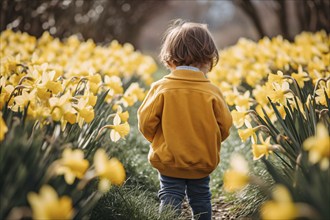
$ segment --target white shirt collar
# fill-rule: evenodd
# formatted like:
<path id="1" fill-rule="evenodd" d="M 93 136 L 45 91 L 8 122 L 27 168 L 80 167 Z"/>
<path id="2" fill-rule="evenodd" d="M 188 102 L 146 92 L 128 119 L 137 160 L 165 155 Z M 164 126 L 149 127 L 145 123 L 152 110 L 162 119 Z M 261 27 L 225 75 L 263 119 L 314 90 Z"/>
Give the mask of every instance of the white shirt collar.
<path id="1" fill-rule="evenodd" d="M 178 66 L 177 65 L 176 70 L 190 70 L 200 72 L 199 68 L 191 66 L 187 66 L 183 65 L 182 66 Z"/>

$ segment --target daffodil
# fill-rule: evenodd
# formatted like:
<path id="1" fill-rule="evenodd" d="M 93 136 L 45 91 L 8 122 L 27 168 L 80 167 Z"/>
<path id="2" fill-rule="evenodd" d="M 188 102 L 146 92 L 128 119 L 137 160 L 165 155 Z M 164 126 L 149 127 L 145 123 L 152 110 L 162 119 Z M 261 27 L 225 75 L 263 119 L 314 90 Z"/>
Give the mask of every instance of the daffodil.
<path id="1" fill-rule="evenodd" d="M 233 118 L 233 124 L 234 124 L 236 128 L 240 128 L 241 127 L 245 124 L 245 120 L 246 118 L 249 119 L 248 114 L 248 112 L 243 110 L 238 106 L 236 106 L 236 109 L 231 111 L 231 114 Z"/>
<path id="2" fill-rule="evenodd" d="M 223 94 L 225 98 L 226 103 L 230 106 L 236 105 L 235 104 L 235 102 L 234 102 L 236 99 L 240 94 L 233 89 L 233 91 L 228 91 Z"/>
<path id="3" fill-rule="evenodd" d="M 284 82 L 284 76 L 282 71 L 277 71 L 277 74 L 275 74 L 269 73 L 268 78 L 268 82 L 271 83 L 276 83 L 282 85 Z"/>
<path id="4" fill-rule="evenodd" d="M 66 93 L 59 97 L 51 97 L 49 100 L 49 104 L 51 108 L 52 119 L 55 121 L 61 121 L 61 125 L 63 130 L 65 127 L 67 122 L 71 123 L 72 124 L 76 122 L 76 115 L 77 111 L 73 108 L 71 101 L 70 101 L 72 97 L 70 93 L 71 92 L 66 92 Z"/>
<path id="5" fill-rule="evenodd" d="M 89 95 L 88 93 L 88 100 L 87 104 L 91 106 L 95 106 L 95 105 L 97 101 L 97 96 L 93 95 L 95 94 L 90 93 Z"/>
<path id="6" fill-rule="evenodd" d="M 22 94 L 15 97 L 14 98 L 15 104 L 12 108 L 13 111 L 19 111 L 17 110 L 23 111 L 24 109 L 28 104 L 28 103 L 33 104 L 36 100 L 36 89 L 34 89 L 31 91 L 26 91 L 26 89 L 23 89 Z"/>
<path id="7" fill-rule="evenodd" d="M 110 137 L 112 141 L 117 142 L 120 138 L 124 138 L 125 136 L 129 134 L 130 128 L 128 123 L 126 122 L 122 124 L 121 125 L 121 120 L 119 115 L 118 114 L 114 117 L 113 124 L 114 125 L 110 125 L 109 128 L 112 129 L 110 133 Z"/>
<path id="8" fill-rule="evenodd" d="M 224 187 L 225 190 L 229 192 L 233 192 L 241 189 L 246 186 L 249 182 L 250 176 L 249 178 L 248 171 L 248 166 L 246 161 L 242 156 L 238 155 L 234 155 L 231 157 L 230 164 L 230 169 L 226 171 L 225 171 L 223 179 L 224 183 L 223 187 Z"/>
<path id="9" fill-rule="evenodd" d="M 329 99 L 330 97 L 330 80 L 327 80 L 326 84 L 320 83 L 320 88 L 315 91 L 316 95 L 317 95 L 315 99 L 317 103 L 321 104 L 321 105 L 329 107 L 328 106 L 326 96 L 326 94 Z"/>
<path id="10" fill-rule="evenodd" d="M 9 101 L 8 106 L 12 106 L 14 99 L 9 100 L 9 99 L 11 95 L 14 90 L 14 86 L 7 84 L 5 77 L 1 77 L 0 82 L 1 91 L 0 92 L 0 109 L 1 111 L 3 107 L 7 101 Z"/>
<path id="11" fill-rule="evenodd" d="M 29 192 L 27 196 L 28 201 L 31 206 L 33 214 L 33 218 L 36 219 L 52 220 L 53 219 L 72 219 L 74 215 L 74 210 L 72 206 L 72 199 L 66 196 L 59 197 L 56 191 L 49 185 L 45 185 L 41 187 L 39 194 L 33 192 Z"/>
<path id="12" fill-rule="evenodd" d="M 128 95 L 124 95 L 120 101 L 118 102 L 122 103 L 125 107 L 133 106 L 135 102 L 135 98 L 132 96 Z"/>
<path id="13" fill-rule="evenodd" d="M 113 90 L 113 94 L 123 94 L 123 90 L 122 83 L 121 79 L 117 76 L 111 76 L 111 77 L 106 75 L 104 78 L 104 83 L 103 83 L 105 88 L 108 89 Z"/>
<path id="14" fill-rule="evenodd" d="M 89 97 L 82 97 L 78 99 L 78 103 L 73 105 L 72 105 L 76 110 L 78 113 L 77 117 L 78 123 L 80 127 L 82 126 L 83 122 L 89 123 L 94 119 L 95 115 L 94 110 L 92 106 L 88 104 L 89 102 Z"/>
<path id="15" fill-rule="evenodd" d="M 103 149 L 98 149 L 95 154 L 94 157 L 94 163 L 96 175 L 100 178 L 99 187 L 101 191 L 105 192 L 110 189 L 111 184 L 117 185 L 121 185 L 125 181 L 126 175 L 125 170 L 122 164 L 118 159 L 114 158 L 108 159 L 108 157 L 106 153 Z"/>
<path id="16" fill-rule="evenodd" d="M 121 121 L 123 122 L 127 122 L 128 118 L 129 118 L 129 114 L 128 111 L 124 111 L 124 113 L 122 107 L 119 105 L 118 104 L 116 108 L 117 112 L 118 116 L 119 116 Z"/>
<path id="17" fill-rule="evenodd" d="M 57 94 L 63 90 L 61 82 L 57 81 L 56 82 L 55 76 L 56 72 L 54 71 L 45 71 L 42 73 L 41 82 L 37 85 L 39 89 L 43 88 L 50 91 L 54 94 Z"/>
<path id="18" fill-rule="evenodd" d="M 127 89 L 124 94 L 127 96 L 130 95 L 134 97 L 135 97 L 136 100 L 143 101 L 144 97 L 145 97 L 145 93 L 143 88 L 140 87 L 138 83 L 132 83 Z"/>
<path id="19" fill-rule="evenodd" d="M 245 125 L 248 127 L 245 129 L 238 129 L 238 133 L 240 138 L 241 138 L 242 142 L 246 142 L 249 137 L 252 137 L 252 142 L 255 143 L 257 138 L 255 133 L 257 128 L 253 128 L 251 124 L 248 120 L 245 120 Z"/>
<path id="20" fill-rule="evenodd" d="M 320 163 L 320 167 L 324 170 L 328 169 L 329 167 L 330 151 L 330 137 L 328 131 L 328 129 L 322 123 L 318 123 L 316 128 L 316 132 L 315 136 L 310 137 L 306 139 L 303 143 L 303 146 L 305 150 L 309 151 L 309 161 L 313 164 Z"/>
<path id="21" fill-rule="evenodd" d="M 266 84 L 262 86 L 258 85 L 254 88 L 252 93 L 253 93 L 254 98 L 258 104 L 264 106 L 268 104 L 269 102 L 268 98 L 267 100 L 267 95 L 272 89 L 272 87 L 270 83 L 266 83 Z"/>
<path id="22" fill-rule="evenodd" d="M 268 95 L 272 102 L 277 102 L 283 105 L 287 105 L 286 104 L 287 99 L 289 99 L 293 98 L 293 94 L 291 92 L 289 87 L 289 83 L 287 82 L 283 82 L 281 85 L 276 83 L 273 83 L 274 90 L 272 91 L 270 91 Z"/>
<path id="23" fill-rule="evenodd" d="M 0 141 L 3 141 L 6 133 L 7 133 L 8 129 L 4 120 L 3 121 L 2 112 L 0 112 Z"/>
<path id="24" fill-rule="evenodd" d="M 88 160 L 84 159 L 84 155 L 83 151 L 79 149 L 73 150 L 71 148 L 67 148 L 63 151 L 62 158 L 60 159 L 55 161 L 54 163 L 55 171 L 57 175 L 64 175 L 65 180 L 69 185 L 73 184 L 75 178 L 81 179 L 83 177 L 87 170 L 89 166 L 89 164 Z"/>
<path id="25" fill-rule="evenodd" d="M 270 143 L 270 136 L 266 138 L 266 140 L 263 139 L 262 135 L 259 135 L 259 139 L 261 143 L 262 144 L 252 144 L 253 159 L 256 160 L 257 160 L 263 157 L 263 156 L 267 156 L 265 157 L 268 158 L 269 154 L 273 152 L 273 148 L 274 149 Z"/>
<path id="26" fill-rule="evenodd" d="M 292 220 L 296 218 L 298 213 L 298 210 L 296 206 L 293 202 L 291 197 L 288 191 L 284 186 L 280 185 L 276 185 L 274 189 L 273 190 L 273 200 L 269 201 L 266 201 L 261 207 L 261 219 L 270 220 Z"/>
<path id="27" fill-rule="evenodd" d="M 251 101 L 250 95 L 250 91 L 247 91 L 242 95 L 237 96 L 235 100 L 234 101 L 235 105 L 240 107 L 241 109 L 248 110 L 252 104 Z"/>
<path id="28" fill-rule="evenodd" d="M 305 82 L 310 80 L 310 79 L 307 73 L 303 71 L 302 67 L 300 64 L 298 68 L 298 73 L 292 73 L 292 78 L 294 78 L 298 84 L 300 88 L 303 88 Z"/>

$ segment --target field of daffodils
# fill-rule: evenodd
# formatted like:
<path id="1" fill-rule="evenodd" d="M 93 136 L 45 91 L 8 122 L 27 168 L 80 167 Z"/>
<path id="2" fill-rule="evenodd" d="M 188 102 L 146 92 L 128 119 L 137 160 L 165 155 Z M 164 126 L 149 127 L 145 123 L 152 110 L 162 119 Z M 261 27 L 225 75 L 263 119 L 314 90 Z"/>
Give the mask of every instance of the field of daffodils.
<path id="1" fill-rule="evenodd" d="M 106 45 L 98 45 L 91 40 L 83 41 L 74 36 L 62 40 L 52 37 L 47 31 L 39 38 L 23 33 L 6 30 L 1 33 L 0 42 L 1 67 L 0 73 L 0 143 L 1 196 L 0 219 L 69 219 L 94 218 L 91 214 L 101 199 L 115 194 L 125 198 L 118 190 L 128 184 L 130 178 L 137 179 L 131 167 L 126 167 L 121 160 L 112 155 L 112 149 L 122 145 L 131 146 L 131 141 L 140 138 L 137 130 L 135 113 L 153 80 L 158 67 L 153 58 L 138 51 L 129 43 L 121 44 L 115 40 Z M 253 185 L 262 194 L 263 200 L 257 207 L 257 217 L 263 219 L 330 219 L 328 208 L 330 195 L 329 184 L 330 132 L 330 36 L 324 30 L 314 33 L 304 32 L 296 36 L 292 43 L 279 36 L 272 38 L 265 37 L 257 42 L 241 38 L 237 44 L 220 51 L 220 61 L 207 77 L 221 89 L 234 119 L 234 131 L 239 135 L 228 139 L 239 138 L 251 151 L 251 158 L 233 152 L 227 155 L 231 160 L 223 175 L 223 181 L 217 190 L 222 191 L 229 197 L 239 193 L 249 185 Z M 261 164 L 270 178 L 250 173 L 251 165 Z M 130 215 L 131 219 L 139 219 L 135 208 Z M 147 158 L 144 154 L 142 160 L 147 164 Z M 154 219 L 153 215 L 147 214 L 148 219 Z M 126 206 L 133 205 L 127 201 Z"/>

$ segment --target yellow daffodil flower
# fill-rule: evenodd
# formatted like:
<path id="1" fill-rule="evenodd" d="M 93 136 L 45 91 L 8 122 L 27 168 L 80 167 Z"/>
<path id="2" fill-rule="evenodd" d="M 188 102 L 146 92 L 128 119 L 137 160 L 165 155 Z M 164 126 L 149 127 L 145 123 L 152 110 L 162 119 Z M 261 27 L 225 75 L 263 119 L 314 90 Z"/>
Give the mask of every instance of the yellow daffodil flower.
<path id="1" fill-rule="evenodd" d="M 62 129 L 64 129 L 67 122 L 71 123 L 72 124 L 76 122 L 76 115 L 77 111 L 72 107 L 71 101 L 70 101 L 72 97 L 70 93 L 71 92 L 66 92 L 66 93 L 58 98 L 59 97 L 51 97 L 49 100 L 49 104 L 52 110 L 51 109 L 52 119 L 55 121 L 61 121 L 62 125 Z"/>
<path id="2" fill-rule="evenodd" d="M 320 88 L 315 91 L 316 95 L 317 95 L 315 99 L 317 103 L 321 104 L 321 105 L 329 107 L 327 106 L 327 102 L 325 94 L 327 94 L 328 98 L 330 98 L 330 80 L 327 80 L 326 84 L 322 83 L 320 83 Z"/>
<path id="3" fill-rule="evenodd" d="M 255 143 L 257 139 L 256 135 L 255 133 L 256 129 L 252 127 L 252 126 L 248 120 L 245 120 L 245 125 L 248 127 L 245 129 L 238 129 L 238 133 L 240 138 L 241 138 L 242 142 L 246 142 L 249 137 L 252 137 L 252 139 L 251 139 L 253 143 Z"/>
<path id="4" fill-rule="evenodd" d="M 261 219 L 270 220 L 292 220 L 296 218 L 297 216 L 298 211 L 296 206 L 293 202 L 291 197 L 288 191 L 284 186 L 280 185 L 276 185 L 273 191 L 273 200 L 265 202 L 261 207 Z"/>
<path id="5" fill-rule="evenodd" d="M 41 82 L 42 83 L 38 84 L 38 88 L 43 88 L 50 91 L 55 95 L 63 91 L 61 82 L 57 81 L 54 80 L 56 80 L 55 77 L 56 72 L 54 71 L 44 71 L 41 78 Z"/>
<path id="6" fill-rule="evenodd" d="M 6 133 L 7 133 L 8 129 L 4 120 L 3 121 L 2 112 L 0 112 L 0 141 L 3 141 Z"/>
<path id="7" fill-rule="evenodd" d="M 245 121 L 246 115 L 247 117 L 247 112 L 245 111 L 243 111 L 239 108 L 241 107 L 236 106 L 236 110 L 231 111 L 231 114 L 233 118 L 233 123 L 237 129 L 238 128 L 239 128 L 243 126 Z"/>
<path id="8" fill-rule="evenodd" d="M 303 142 L 303 146 L 305 150 L 309 151 L 309 161 L 313 164 L 318 163 L 319 161 L 321 169 L 325 170 L 329 168 L 330 150 L 330 137 L 328 131 L 328 130 L 322 123 L 318 123 L 316 129 L 316 135 L 308 138 Z"/>
<path id="9" fill-rule="evenodd" d="M 234 102 L 236 99 L 240 94 L 237 91 L 236 93 L 234 88 L 233 91 L 228 91 L 223 94 L 225 98 L 226 103 L 230 106 L 236 105 L 235 104 L 235 102 Z"/>
<path id="10" fill-rule="evenodd" d="M 230 164 L 230 169 L 226 171 L 225 171 L 223 179 L 224 183 L 223 186 L 225 190 L 229 192 L 233 192 L 241 189 L 244 187 L 249 183 L 248 166 L 246 161 L 242 156 L 238 155 L 234 155 L 231 157 Z"/>
<path id="11" fill-rule="evenodd" d="M 105 88 L 108 89 L 113 90 L 113 94 L 123 94 L 123 90 L 122 83 L 121 79 L 117 76 L 112 76 L 110 77 L 106 75 L 104 78 L 104 83 L 103 83 Z"/>
<path id="12" fill-rule="evenodd" d="M 143 89 L 141 88 L 140 87 L 138 83 L 132 83 L 127 89 L 124 94 L 121 100 L 120 101 L 125 107 L 130 106 L 131 106 L 137 101 L 143 101 L 144 97 L 145 97 L 145 93 Z"/>
<path id="13" fill-rule="evenodd" d="M 122 124 L 121 125 L 121 120 L 119 115 L 117 113 L 113 121 L 113 125 L 111 125 L 108 127 L 112 129 L 110 133 L 110 137 L 112 141 L 117 142 L 120 138 L 124 138 L 125 136 L 129 134 L 130 128 L 129 124 L 126 122 Z"/>
<path id="14" fill-rule="evenodd" d="M 252 104 L 251 105 L 250 91 L 247 91 L 242 95 L 237 96 L 235 100 L 234 101 L 235 105 L 240 107 L 243 110 L 248 110 Z"/>
<path id="15" fill-rule="evenodd" d="M 293 98 L 293 94 L 290 92 L 289 83 L 284 81 L 282 85 L 275 83 L 273 83 L 274 90 L 272 91 L 270 91 L 268 95 L 272 102 L 277 102 L 285 106 L 286 106 L 287 102 L 286 104 L 287 99 L 289 99 Z"/>
<path id="16" fill-rule="evenodd" d="M 79 116 L 84 119 L 84 120 L 86 123 L 90 123 L 94 118 L 95 115 L 94 110 L 92 106 L 86 106 L 86 107 L 79 110 Z"/>
<path id="17" fill-rule="evenodd" d="M 129 114 L 128 111 L 124 111 L 126 112 L 122 112 L 118 114 L 122 122 L 127 122 L 128 118 L 129 118 Z"/>
<path id="18" fill-rule="evenodd" d="M 96 96 L 91 93 L 89 94 L 88 95 L 88 100 L 87 104 L 94 107 L 97 101 L 97 96 Z"/>
<path id="19" fill-rule="evenodd" d="M 255 99 L 258 104 L 264 106 L 268 104 L 269 102 L 269 101 L 266 94 L 268 94 L 272 89 L 272 87 L 270 83 L 266 83 L 266 84 L 262 86 L 258 85 L 253 89 L 253 92 L 252 92 Z"/>
<path id="20" fill-rule="evenodd" d="M 57 175 L 64 175 L 65 180 L 69 185 L 73 184 L 75 178 L 81 179 L 84 175 L 86 172 L 89 166 L 89 164 L 88 160 L 84 159 L 84 155 L 83 151 L 79 149 L 73 150 L 71 148 L 67 148 L 63 151 L 62 158 L 54 162 L 55 168 L 54 168 Z"/>
<path id="21" fill-rule="evenodd" d="M 272 149 L 273 151 L 272 145 L 270 143 L 270 136 L 266 138 L 266 140 L 263 139 L 262 135 L 259 135 L 259 139 L 261 143 L 262 144 L 252 144 L 253 160 L 257 160 L 263 157 L 263 156 L 267 156 L 265 157 L 268 158 L 269 154 L 273 152 Z"/>
<path id="22" fill-rule="evenodd" d="M 304 73 L 301 65 L 299 65 L 298 69 L 298 73 L 292 73 L 292 78 L 294 78 L 297 82 L 300 88 L 303 88 L 304 86 L 304 82 L 309 81 L 310 79 L 307 73 L 305 71 Z"/>
<path id="23" fill-rule="evenodd" d="M 78 99 L 78 103 L 73 105 L 73 106 L 76 110 L 78 113 L 77 119 L 80 127 L 82 126 L 83 122 L 89 123 L 94 119 L 95 115 L 93 107 L 90 105 L 88 105 L 89 101 L 89 97 L 82 97 Z"/>
<path id="24" fill-rule="evenodd" d="M 110 139 L 115 142 L 116 142 L 121 138 L 125 138 L 125 136 L 129 134 L 130 130 L 130 127 L 128 123 L 127 122 L 121 123 L 120 115 L 117 112 L 114 116 L 113 123 L 113 125 L 106 125 L 101 128 L 98 133 L 98 136 L 102 133 L 103 129 L 111 129 L 110 134 Z"/>
<path id="25" fill-rule="evenodd" d="M 125 107 L 133 106 L 135 102 L 136 102 L 135 97 L 134 97 L 130 95 L 124 95 L 120 101 L 118 102 L 122 103 Z"/>
<path id="26" fill-rule="evenodd" d="M 122 164 L 118 159 L 114 158 L 109 159 L 104 149 L 98 149 L 95 154 L 94 157 L 94 163 L 95 167 L 96 175 L 100 177 L 99 188 L 102 192 L 104 192 L 108 191 L 111 185 L 112 184 L 117 185 L 121 185 L 125 181 L 126 175 L 125 170 Z"/>
<path id="27" fill-rule="evenodd" d="M 277 71 L 277 74 L 275 74 L 269 73 L 268 78 L 268 82 L 272 84 L 272 83 L 276 83 L 282 85 L 284 82 L 284 76 L 282 71 Z"/>
<path id="28" fill-rule="evenodd" d="M 0 109 L 1 111 L 3 107 L 8 100 L 9 100 L 10 96 L 14 90 L 14 86 L 5 84 L 7 83 L 5 77 L 1 77 L 0 82 L 1 91 L 0 94 Z M 8 104 L 8 106 L 12 106 L 14 99 L 11 99 Z"/>
<path id="29" fill-rule="evenodd" d="M 27 197 L 28 201 L 31 206 L 33 214 L 33 219 L 42 219 L 46 220 L 59 219 L 72 219 L 74 215 L 74 211 L 72 205 L 72 199 L 66 196 L 59 197 L 55 190 L 49 185 L 44 185 L 40 190 L 39 195 L 33 192 L 29 192 Z"/>
<path id="30" fill-rule="evenodd" d="M 128 118 L 129 118 L 129 114 L 128 111 L 123 112 L 123 110 L 121 106 L 120 105 L 116 105 L 116 109 L 113 110 L 117 110 L 117 114 L 119 115 L 121 122 L 127 122 Z"/>
<path id="31" fill-rule="evenodd" d="M 29 92 L 24 89 L 23 88 L 22 95 L 19 95 L 14 98 L 15 104 L 12 108 L 13 111 L 18 111 L 20 108 L 20 111 L 23 111 L 24 109 L 28 104 L 30 101 L 30 104 L 34 104 L 34 103 L 36 100 L 36 89 L 33 89 L 33 90 Z"/>

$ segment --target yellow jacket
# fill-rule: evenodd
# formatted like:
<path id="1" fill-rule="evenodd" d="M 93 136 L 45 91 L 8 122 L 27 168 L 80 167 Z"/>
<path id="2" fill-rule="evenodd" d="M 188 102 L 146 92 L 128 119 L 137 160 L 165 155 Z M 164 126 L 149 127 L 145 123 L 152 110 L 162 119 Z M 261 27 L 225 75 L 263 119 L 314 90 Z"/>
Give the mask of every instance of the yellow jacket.
<path id="1" fill-rule="evenodd" d="M 203 72 L 188 70 L 177 69 L 157 82 L 153 83 L 150 90 L 138 111 L 139 130 L 151 144 L 148 158 L 151 164 L 163 175 L 172 177 L 194 179 L 206 177 L 216 168 L 220 160 L 220 150 L 221 142 L 229 136 L 229 130 L 232 125 L 232 118 L 224 99 L 219 89 L 211 83 L 205 76 Z"/>

